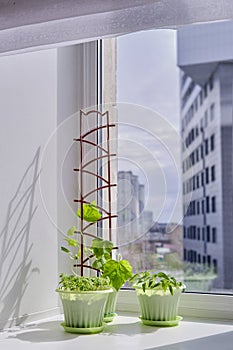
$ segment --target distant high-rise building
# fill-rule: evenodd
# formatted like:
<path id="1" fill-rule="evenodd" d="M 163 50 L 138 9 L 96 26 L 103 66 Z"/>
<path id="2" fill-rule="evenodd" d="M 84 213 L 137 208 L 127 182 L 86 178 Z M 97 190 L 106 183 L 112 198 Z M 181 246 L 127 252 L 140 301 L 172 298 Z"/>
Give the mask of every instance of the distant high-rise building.
<path id="1" fill-rule="evenodd" d="M 181 69 L 180 80 L 182 136 L 184 142 L 182 150 L 183 184 L 183 205 L 184 217 L 183 226 L 184 260 L 194 263 L 206 264 L 216 270 L 217 276 L 214 286 L 218 288 L 233 289 L 233 276 L 232 272 L 233 260 L 233 188 L 232 155 L 233 75 L 233 21 L 223 22 L 195 25 L 178 29 L 178 65 Z"/>
<path id="2" fill-rule="evenodd" d="M 139 183 L 138 176 L 134 175 L 131 171 L 118 171 L 118 218 L 117 222 L 118 230 L 118 245 L 130 243 L 139 238 L 148 231 L 153 224 L 153 212 L 144 210 L 145 202 L 145 192 L 144 185 Z"/>

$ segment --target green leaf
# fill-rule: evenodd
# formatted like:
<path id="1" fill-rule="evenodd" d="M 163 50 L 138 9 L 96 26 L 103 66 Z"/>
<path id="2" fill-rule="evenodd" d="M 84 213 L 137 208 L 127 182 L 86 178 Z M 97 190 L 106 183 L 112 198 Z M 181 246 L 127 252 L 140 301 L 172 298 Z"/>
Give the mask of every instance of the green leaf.
<path id="1" fill-rule="evenodd" d="M 74 236 L 75 230 L 76 232 L 76 228 L 77 227 L 73 226 L 67 231 L 67 235 L 70 236 Z"/>
<path id="2" fill-rule="evenodd" d="M 61 246 L 61 250 L 64 252 L 69 254 L 70 252 L 71 254 L 71 251 L 65 247 L 63 246 Z"/>
<path id="3" fill-rule="evenodd" d="M 132 277 L 132 267 L 128 261 L 126 260 L 117 261 L 110 259 L 112 260 L 108 260 L 104 266 L 104 272 L 103 276 L 105 277 L 109 277 L 110 281 L 110 284 L 117 290 L 119 290 L 122 285 L 130 278 Z"/>
<path id="4" fill-rule="evenodd" d="M 99 259 L 97 259 L 92 263 L 92 267 L 97 268 L 95 269 L 103 270 L 103 267 L 106 262 L 107 261 L 103 258 Z"/>
<path id="5" fill-rule="evenodd" d="M 98 238 L 94 238 L 96 239 L 93 239 L 91 248 L 93 252 L 97 259 L 104 257 L 107 261 L 110 257 L 111 252 L 114 246 L 112 242 Z"/>
<path id="6" fill-rule="evenodd" d="M 173 294 L 173 289 L 171 285 L 169 285 L 169 289 L 172 296 Z"/>
<path id="7" fill-rule="evenodd" d="M 69 246 L 71 246 L 76 247 L 78 244 L 77 240 L 70 238 L 65 238 L 65 239 L 67 242 Z"/>
<path id="8" fill-rule="evenodd" d="M 77 212 L 77 216 L 82 219 L 83 219 L 88 222 L 94 222 L 98 221 L 101 217 L 102 216 L 97 207 L 95 202 L 93 202 L 89 204 L 85 204 L 84 202 L 82 209 L 83 207 L 83 215 L 81 218 L 81 208 L 79 208 Z"/>
<path id="9" fill-rule="evenodd" d="M 168 275 L 164 274 L 166 273 L 160 272 L 156 275 L 160 278 L 169 279 Z"/>

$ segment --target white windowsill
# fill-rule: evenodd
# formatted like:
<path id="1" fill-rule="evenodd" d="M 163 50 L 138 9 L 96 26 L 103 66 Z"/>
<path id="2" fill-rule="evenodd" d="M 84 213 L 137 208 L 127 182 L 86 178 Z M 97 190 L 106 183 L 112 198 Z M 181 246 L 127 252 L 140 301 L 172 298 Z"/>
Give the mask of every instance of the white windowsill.
<path id="1" fill-rule="evenodd" d="M 122 313 L 117 316 L 113 322 L 107 325 L 102 333 L 91 335 L 81 335 L 65 333 L 60 325 L 63 319 L 63 315 L 56 316 L 42 320 L 33 324 L 28 324 L 27 327 L 20 329 L 14 329 L 0 333 L 0 339 L 1 349 L 8 350 L 14 349 L 21 350 L 47 349 L 52 350 L 67 349 L 65 350 L 90 349 L 132 349 L 137 350 L 141 349 L 186 350 L 194 350 L 198 349 L 205 350 L 209 349 L 213 350 L 221 348 L 221 350 L 227 350 L 231 349 L 233 338 L 233 325 L 228 322 L 216 322 L 204 320 L 186 319 L 180 322 L 179 326 L 173 327 L 165 327 L 161 328 L 142 325 L 137 314 L 126 314 Z"/>
<path id="2" fill-rule="evenodd" d="M 103 332 L 95 335 L 81 335 L 65 333 L 60 324 L 63 320 L 63 315 L 54 316 L 13 328 L 0 332 L 0 339 L 1 349 L 8 350 L 14 349 L 21 350 L 45 349 L 54 350 L 64 349 L 69 350 L 78 349 L 110 349 L 136 349 L 191 350 L 197 349 L 206 350 L 220 350 L 227 350 L 231 349 L 233 340 L 233 296 L 229 296 L 194 294 L 182 294 L 179 311 L 179 315 L 183 316 L 183 319 L 177 327 L 156 327 L 146 326 L 142 324 L 139 318 L 139 309 L 135 291 L 131 290 L 121 290 L 118 298 L 117 309 L 118 315 L 112 323 L 107 324 Z"/>

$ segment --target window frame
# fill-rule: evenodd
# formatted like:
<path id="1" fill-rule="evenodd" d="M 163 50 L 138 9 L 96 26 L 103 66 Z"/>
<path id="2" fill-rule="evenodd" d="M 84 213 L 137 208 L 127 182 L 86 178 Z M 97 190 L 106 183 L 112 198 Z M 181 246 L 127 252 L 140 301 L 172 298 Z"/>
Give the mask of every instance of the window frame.
<path id="1" fill-rule="evenodd" d="M 204 293 L 192 293 L 188 292 L 183 294 L 182 295 L 180 305 L 180 312 L 183 316 L 214 319 L 228 320 L 233 320 L 233 313 L 229 310 L 233 309 L 233 294 L 226 294 Z M 132 312 L 139 312 L 138 304 L 136 294 L 133 290 L 121 289 L 119 295 L 117 306 L 117 311 Z M 204 148 L 205 144 L 202 145 L 203 157 L 206 152 Z M 201 238 L 201 231 L 200 233 L 200 240 Z"/>
<path id="2" fill-rule="evenodd" d="M 213 319 L 233 320 L 233 313 L 229 310 L 233 310 L 233 295 L 220 295 L 206 294 L 186 293 L 182 295 L 181 302 L 180 311 L 182 315 L 190 317 L 207 317 Z M 132 291 L 125 290 L 121 290 L 119 294 L 118 306 L 117 310 L 128 311 L 138 311 L 138 306 L 136 298 L 136 294 Z M 32 26 L 22 26 L 21 31 L 25 31 L 35 41 L 29 43 L 30 49 L 34 46 L 33 50 L 40 48 L 41 33 L 38 32 L 37 28 L 42 28 L 43 25 L 38 26 L 35 22 Z M 63 18 L 64 30 L 62 30 L 58 20 L 54 31 L 54 23 L 46 23 L 49 28 L 48 32 L 52 38 L 55 36 L 61 37 L 61 33 L 65 32 L 66 21 Z M 22 50 L 16 46 L 19 42 L 18 37 L 13 40 L 9 40 L 9 38 L 13 39 L 11 33 L 11 37 L 7 37 L 8 30 L 1 34 L 5 36 L 5 44 L 8 42 L 13 45 L 7 49 L 13 53 Z M 83 67 L 85 71 L 88 75 L 88 64 L 90 57 L 84 57 Z M 87 85 L 85 87 L 86 100 L 87 102 L 91 95 L 91 90 Z M 149 29 L 148 27 L 152 28 L 152 24 L 150 20 L 144 29 Z M 170 6 L 170 12 L 176 15 L 177 11 L 174 11 L 173 6 Z M 130 32 L 130 27 L 123 27 L 124 32 Z M 191 16 L 187 23 L 195 22 L 192 15 Z M 48 45 L 43 44 L 42 47 L 47 48 L 53 46 L 49 43 Z M 201 16 L 202 18 L 209 11 L 209 7 Z M 224 19 L 225 12 L 223 12 L 222 17 L 216 18 L 216 19 Z M 87 39 L 79 38 L 80 42 L 87 41 Z M 16 28 L 12 28 L 9 32 L 13 32 Z M 221 7 L 219 12 L 215 14 L 220 16 Z M 95 69 L 91 73 L 91 75 L 96 73 Z M 92 82 L 90 78 L 89 82 L 92 87 Z M 27 51 L 27 45 L 26 47 L 22 51 Z M 94 28 L 92 33 L 95 33 L 96 28 Z M 20 36 L 20 32 L 18 32 L 16 36 Z M 59 45 L 60 44 L 54 44 L 57 48 Z M 127 22 L 129 17 L 125 16 Z M 119 21 L 118 31 L 121 23 Z M 233 13 L 229 12 L 228 17 Z M 116 24 L 118 19 L 114 20 Z M 160 16 L 162 22 L 163 17 Z M 96 35 L 100 35 L 99 31 Z M 76 37 L 75 43 L 77 43 L 77 39 Z M 146 16 L 144 16 L 145 20 L 146 23 Z M 137 18 L 133 16 L 130 18 Z M 43 29 L 44 32 L 47 29 Z M 65 45 L 63 42 L 61 45 Z M 191 14 L 195 12 L 194 10 Z"/>

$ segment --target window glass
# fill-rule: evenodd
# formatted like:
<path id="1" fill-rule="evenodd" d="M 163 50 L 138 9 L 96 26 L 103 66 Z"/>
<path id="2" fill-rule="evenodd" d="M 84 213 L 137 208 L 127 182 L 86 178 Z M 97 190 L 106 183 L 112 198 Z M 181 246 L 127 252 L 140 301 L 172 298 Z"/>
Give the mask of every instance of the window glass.
<path id="1" fill-rule="evenodd" d="M 119 134 L 118 143 L 118 210 L 119 248 L 123 256 L 131 261 L 135 273 L 149 268 L 155 271 L 162 270 L 182 278 L 187 283 L 188 291 L 198 291 L 224 293 L 233 291 L 233 277 L 229 265 L 233 265 L 232 236 L 230 228 L 233 224 L 232 190 L 232 103 L 232 98 L 233 58 L 229 61 L 230 49 L 222 39 L 220 47 L 215 35 L 227 35 L 227 25 L 233 27 L 233 22 L 227 22 L 202 24 L 180 28 L 176 30 L 159 30 L 132 34 L 119 37 L 117 41 L 117 103 L 130 103 L 134 111 L 129 120 L 129 113 L 119 113 L 118 130 Z M 173 159 L 164 156 L 164 146 L 172 152 L 177 151 Z M 178 137 L 168 131 L 171 125 Z M 199 281 L 198 286 L 192 282 L 196 277 Z M 177 177 L 174 171 L 174 162 L 176 166 Z M 158 130 L 162 130 L 162 138 Z M 209 44 L 209 37 L 213 38 Z M 202 283 L 204 277 L 206 284 Z"/>

